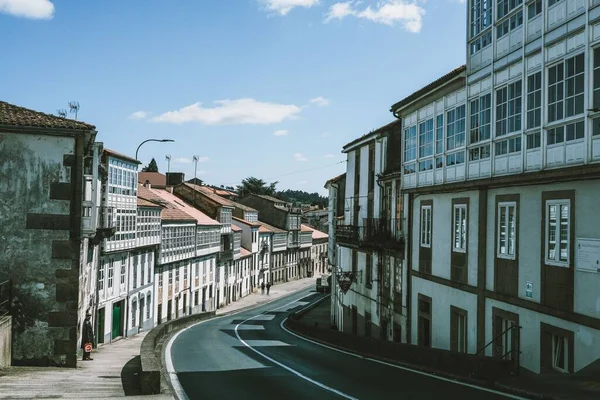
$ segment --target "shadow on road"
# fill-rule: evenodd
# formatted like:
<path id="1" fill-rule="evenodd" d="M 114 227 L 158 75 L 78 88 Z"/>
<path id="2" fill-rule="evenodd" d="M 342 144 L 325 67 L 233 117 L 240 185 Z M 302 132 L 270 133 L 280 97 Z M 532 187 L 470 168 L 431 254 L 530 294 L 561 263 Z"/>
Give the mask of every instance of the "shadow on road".
<path id="1" fill-rule="evenodd" d="M 141 360 L 140 356 L 136 356 L 127 362 L 124 366 L 121 372 L 121 377 L 122 385 L 124 390 L 125 396 L 132 396 L 141 395 Z"/>

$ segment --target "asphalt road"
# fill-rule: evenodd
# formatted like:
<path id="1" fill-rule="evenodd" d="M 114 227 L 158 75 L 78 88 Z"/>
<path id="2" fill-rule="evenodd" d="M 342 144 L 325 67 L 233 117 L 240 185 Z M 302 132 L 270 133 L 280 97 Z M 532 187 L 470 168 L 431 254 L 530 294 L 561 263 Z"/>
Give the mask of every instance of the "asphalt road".
<path id="1" fill-rule="evenodd" d="M 290 311 L 300 309 L 322 296 L 307 289 L 295 294 L 237 314 L 209 320 L 181 332 L 169 345 L 166 357 L 171 356 L 172 366 L 167 360 L 167 369 L 171 369 L 172 382 L 179 398 L 200 399 L 266 399 L 277 398 L 286 400 L 299 399 L 426 399 L 449 398 L 467 400 L 485 400 L 518 398 L 459 384 L 360 358 L 320 346 L 295 336 L 282 329 L 280 325 Z"/>

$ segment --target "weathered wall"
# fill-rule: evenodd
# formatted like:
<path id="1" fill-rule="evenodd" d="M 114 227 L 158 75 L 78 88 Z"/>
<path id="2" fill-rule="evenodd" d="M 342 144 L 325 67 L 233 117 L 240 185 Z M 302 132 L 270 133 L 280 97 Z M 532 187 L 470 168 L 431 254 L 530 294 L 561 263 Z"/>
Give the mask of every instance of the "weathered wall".
<path id="1" fill-rule="evenodd" d="M 13 346 L 13 360 L 16 365 L 74 365 L 74 355 L 77 330 L 76 302 L 77 296 L 80 242 L 69 240 L 72 221 L 70 203 L 72 194 L 70 165 L 75 165 L 75 138 L 7 133 L 0 133 L 0 279 L 11 278 L 14 283 L 13 322 L 14 329 Z"/>
<path id="2" fill-rule="evenodd" d="M 0 317 L 0 369 L 8 368 L 11 364 L 11 344 L 12 316 L 6 316 L 4 317 Z"/>

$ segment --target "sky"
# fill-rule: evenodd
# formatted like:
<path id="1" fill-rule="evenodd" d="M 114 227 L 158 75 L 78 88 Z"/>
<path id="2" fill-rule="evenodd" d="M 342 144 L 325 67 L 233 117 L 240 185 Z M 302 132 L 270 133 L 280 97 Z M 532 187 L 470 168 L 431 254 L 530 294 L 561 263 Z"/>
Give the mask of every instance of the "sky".
<path id="1" fill-rule="evenodd" d="M 97 126 L 97 140 L 113 150 L 133 157 L 139 144 L 146 139 L 174 139 L 174 143 L 146 143 L 140 148 L 138 158 L 145 166 L 154 157 L 162 173 L 167 171 L 166 155 L 171 155 L 170 172 L 184 172 L 187 180 L 194 177 L 193 157 L 198 156 L 197 177 L 212 185 L 234 186 L 250 175 L 269 182 L 278 181 L 278 190 L 291 189 L 326 194 L 325 181 L 345 171 L 345 154 L 341 153 L 343 145 L 394 120 L 390 106 L 465 62 L 466 6 L 463 0 L 126 0 L 83 1 L 63 0 L 0 0 L 0 33 L 3 58 L 0 67 L 0 100 L 51 114 L 68 107 L 70 100 L 80 104 L 77 119 Z"/>

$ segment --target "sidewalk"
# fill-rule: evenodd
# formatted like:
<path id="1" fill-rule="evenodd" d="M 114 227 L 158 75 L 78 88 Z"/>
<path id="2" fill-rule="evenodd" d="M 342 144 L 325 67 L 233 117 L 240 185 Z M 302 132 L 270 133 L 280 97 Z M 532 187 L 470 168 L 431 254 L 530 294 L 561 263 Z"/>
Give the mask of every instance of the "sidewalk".
<path id="1" fill-rule="evenodd" d="M 598 362 L 575 374 L 568 375 L 560 374 L 535 374 L 523 369 L 520 375 L 498 379 L 494 384 L 494 389 L 534 399 L 583 400 L 600 399 L 600 366 Z M 326 329 L 330 329 L 330 301 L 323 301 L 322 303 L 304 313 L 299 321 L 308 326 L 316 326 Z M 443 371 L 429 371 L 438 374 L 451 375 Z M 468 379 L 453 377 L 461 381 L 468 381 Z M 340 347 L 333 343 L 326 343 L 334 347 Z M 418 365 L 414 365 L 414 369 L 421 369 Z M 351 349 L 350 352 L 357 353 Z"/>
<path id="2" fill-rule="evenodd" d="M 97 399 L 111 399 L 118 398 L 158 400 L 172 400 L 173 396 L 169 394 L 146 396 L 139 395 L 139 374 L 141 370 L 139 354 L 142 341 L 147 332 L 143 332 L 138 335 L 116 341 L 94 350 L 92 354 L 93 361 L 78 361 L 77 368 L 12 367 L 5 370 L 0 370 L 0 399 L 42 399 L 46 398 Z M 315 285 L 315 278 L 308 278 L 271 286 L 270 295 L 261 295 L 260 290 L 222 308 L 217 311 L 217 315 L 228 314 L 269 302 L 307 287 Z"/>

